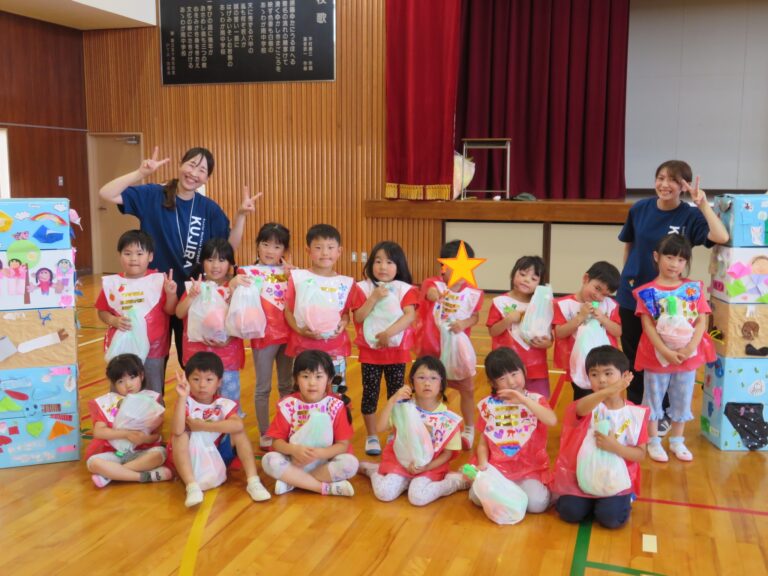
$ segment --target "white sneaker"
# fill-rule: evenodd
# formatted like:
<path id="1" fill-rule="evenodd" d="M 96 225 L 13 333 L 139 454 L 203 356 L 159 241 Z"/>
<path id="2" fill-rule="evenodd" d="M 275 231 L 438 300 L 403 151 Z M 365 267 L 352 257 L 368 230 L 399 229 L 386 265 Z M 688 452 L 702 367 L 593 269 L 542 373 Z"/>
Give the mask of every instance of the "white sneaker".
<path id="1" fill-rule="evenodd" d="M 462 450 L 467 451 L 471 450 L 473 445 L 474 439 L 474 429 L 469 430 L 469 431 L 465 429 L 461 434 L 461 438 Z"/>
<path id="2" fill-rule="evenodd" d="M 647 450 L 648 454 L 652 460 L 659 462 L 668 462 L 668 456 L 666 452 L 660 442 L 649 442 Z"/>
<path id="3" fill-rule="evenodd" d="M 294 486 L 280 480 L 277 480 L 275 484 L 275 489 L 274 491 L 275 495 L 280 495 L 285 494 L 294 490 Z"/>
<path id="4" fill-rule="evenodd" d="M 192 483 L 186 486 L 186 493 L 185 506 L 189 508 L 198 505 L 203 502 L 204 497 L 203 492 L 200 488 L 196 483 Z"/>
<path id="5" fill-rule="evenodd" d="M 272 438 L 268 436 L 262 435 L 259 440 L 259 445 L 260 449 L 264 451 L 268 451 L 271 449 L 272 445 Z"/>
<path id="6" fill-rule="evenodd" d="M 367 436 L 365 446 L 365 451 L 366 455 L 376 456 L 381 455 L 382 451 L 380 443 L 378 437 L 374 436 Z"/>
<path id="7" fill-rule="evenodd" d="M 252 477 L 248 482 L 246 490 L 253 500 L 258 502 L 261 501 L 265 501 L 270 499 L 271 495 L 263 485 L 258 477 Z"/>
<path id="8" fill-rule="evenodd" d="M 466 490 L 470 488 L 470 483 L 468 479 L 462 474 L 458 472 L 450 472 L 446 474 L 445 479 L 453 483 L 457 491 L 462 490 Z"/>
<path id="9" fill-rule="evenodd" d="M 339 496 L 343 496 L 350 497 L 354 496 L 354 489 L 351 483 L 345 480 L 341 481 L 329 483 L 329 488 L 328 495 Z"/>
<path id="10" fill-rule="evenodd" d="M 671 441 L 669 447 L 670 451 L 675 455 L 678 460 L 685 462 L 689 462 L 693 460 L 693 455 L 688 449 L 683 441 Z"/>

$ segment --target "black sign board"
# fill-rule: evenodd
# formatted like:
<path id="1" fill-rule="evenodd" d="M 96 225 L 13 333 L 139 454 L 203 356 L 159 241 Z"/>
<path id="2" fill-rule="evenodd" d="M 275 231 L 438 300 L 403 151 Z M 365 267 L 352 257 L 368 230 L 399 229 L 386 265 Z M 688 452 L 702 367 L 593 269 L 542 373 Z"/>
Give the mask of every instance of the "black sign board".
<path id="1" fill-rule="evenodd" d="M 335 80 L 335 11 L 334 0 L 160 0 L 160 17 L 163 85 L 189 84 Z"/>

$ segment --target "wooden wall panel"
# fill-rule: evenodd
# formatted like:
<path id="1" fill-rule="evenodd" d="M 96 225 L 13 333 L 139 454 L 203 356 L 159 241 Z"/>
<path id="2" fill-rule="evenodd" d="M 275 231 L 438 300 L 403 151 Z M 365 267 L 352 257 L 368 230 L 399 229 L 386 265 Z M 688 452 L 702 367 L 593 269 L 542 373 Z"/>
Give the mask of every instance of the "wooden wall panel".
<path id="1" fill-rule="evenodd" d="M 72 206 L 83 216 L 89 215 L 89 194 L 87 165 L 85 95 L 83 69 L 82 32 L 6 13 L 0 13 L 0 125 L 8 128 L 9 163 L 11 192 L 14 197 L 69 197 Z M 92 267 L 91 238 L 86 224 L 85 233 L 78 231 L 75 244 L 78 249 L 77 269 L 88 272 Z M 64 176 L 64 186 L 58 186 L 58 176 Z"/>
<path id="2" fill-rule="evenodd" d="M 363 218 L 363 200 L 383 198 L 385 171 L 385 0 L 338 0 L 337 5 L 336 82 L 161 86 L 159 29 L 84 32 L 84 53 L 88 127 L 92 132 L 142 132 L 147 154 L 155 144 L 173 160 L 172 165 L 155 176 L 158 182 L 174 176 L 181 154 L 190 147 L 200 144 L 213 150 L 217 164 L 207 190 L 231 217 L 239 204 L 242 186 L 249 183 L 252 191 L 264 191 L 257 217 L 248 221 L 245 240 L 238 254 L 239 262 L 251 262 L 255 256 L 254 240 L 260 224 L 272 220 L 282 222 L 292 230 L 294 263 L 305 265 L 304 236 L 308 227 L 320 221 L 336 225 L 342 233 L 345 252 L 339 271 L 359 277 L 363 266 L 351 262 L 350 253 L 368 251 L 377 240 L 392 239 L 404 245 L 418 280 L 434 272 L 441 229 L 439 223 L 415 220 L 407 222 Z"/>

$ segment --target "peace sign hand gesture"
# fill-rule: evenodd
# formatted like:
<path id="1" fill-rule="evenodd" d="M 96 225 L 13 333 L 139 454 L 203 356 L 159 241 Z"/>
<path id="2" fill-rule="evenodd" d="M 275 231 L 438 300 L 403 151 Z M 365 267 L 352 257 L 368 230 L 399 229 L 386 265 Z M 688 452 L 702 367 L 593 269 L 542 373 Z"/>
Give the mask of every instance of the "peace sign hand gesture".
<path id="1" fill-rule="evenodd" d="M 154 150 L 151 158 L 143 160 L 138 170 L 142 177 L 142 179 L 154 173 L 159 168 L 171 161 L 168 157 L 162 160 L 158 160 L 159 151 L 159 147 L 155 146 Z"/>
<path id="2" fill-rule="evenodd" d="M 256 200 L 264 194 L 260 192 L 251 197 L 249 190 L 249 186 L 245 185 L 247 186 L 243 186 L 243 197 L 241 205 L 238 211 L 239 214 L 246 215 L 250 213 L 255 213 L 256 209 Z"/>
<path id="3" fill-rule="evenodd" d="M 177 289 L 177 283 L 173 279 L 173 269 L 170 269 L 168 273 L 163 273 L 163 288 L 167 294 L 175 294 Z"/>
<path id="4" fill-rule="evenodd" d="M 681 187 L 683 191 L 688 192 L 692 200 L 697 207 L 701 207 L 702 203 L 706 203 L 707 199 L 705 191 L 700 189 L 699 186 L 700 177 L 696 175 L 695 182 L 695 186 L 692 187 L 690 183 L 683 180 L 681 182 Z"/>

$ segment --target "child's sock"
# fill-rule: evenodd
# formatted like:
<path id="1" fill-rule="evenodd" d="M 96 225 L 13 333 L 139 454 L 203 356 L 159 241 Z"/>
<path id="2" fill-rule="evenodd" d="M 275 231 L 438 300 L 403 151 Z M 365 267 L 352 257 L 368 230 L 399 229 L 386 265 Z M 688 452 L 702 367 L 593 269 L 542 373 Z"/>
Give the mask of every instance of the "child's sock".
<path id="1" fill-rule="evenodd" d="M 155 482 L 172 480 L 173 474 L 169 468 L 162 466 L 148 471 L 140 472 L 140 483 Z"/>
<path id="2" fill-rule="evenodd" d="M 344 481 L 327 483 L 323 482 L 322 485 L 322 495 L 345 496 L 350 497 L 354 495 L 354 489 L 350 482 Z"/>
<path id="3" fill-rule="evenodd" d="M 186 494 L 185 507 L 192 507 L 197 505 L 203 502 L 204 496 L 202 491 L 197 483 L 193 482 L 186 486 Z"/>
<path id="4" fill-rule="evenodd" d="M 265 501 L 271 498 L 270 494 L 262 484 L 258 476 L 253 476 L 248 478 L 246 490 L 254 501 Z"/>
<path id="5" fill-rule="evenodd" d="M 91 477 L 93 482 L 95 486 L 99 488 L 103 488 L 111 482 L 111 479 L 110 479 L 98 474 L 93 474 Z"/>
<path id="6" fill-rule="evenodd" d="M 274 491 L 275 495 L 281 495 L 289 492 L 293 490 L 294 486 L 278 479 L 275 484 L 275 489 Z"/>
<path id="7" fill-rule="evenodd" d="M 374 473 L 378 472 L 379 464 L 377 463 L 363 461 L 359 463 L 359 471 L 370 478 Z"/>

